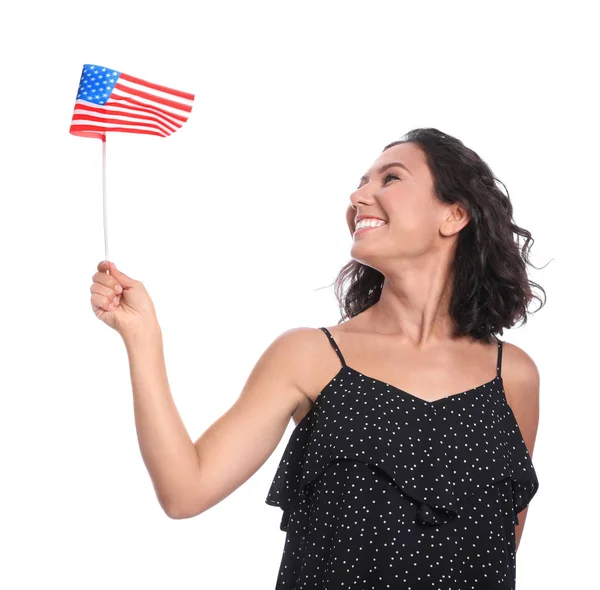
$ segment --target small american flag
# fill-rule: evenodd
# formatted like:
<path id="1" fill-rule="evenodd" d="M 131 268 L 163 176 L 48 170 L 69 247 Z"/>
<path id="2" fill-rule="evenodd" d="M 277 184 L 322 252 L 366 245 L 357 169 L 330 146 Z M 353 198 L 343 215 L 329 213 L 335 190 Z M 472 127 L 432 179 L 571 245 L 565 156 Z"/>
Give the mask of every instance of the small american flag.
<path id="1" fill-rule="evenodd" d="M 180 91 L 150 82 L 101 66 L 84 64 L 70 129 L 70 134 L 106 140 L 106 132 L 122 132 L 154 135 L 165 137 L 173 133 L 186 122 L 192 109 L 194 94 Z"/>

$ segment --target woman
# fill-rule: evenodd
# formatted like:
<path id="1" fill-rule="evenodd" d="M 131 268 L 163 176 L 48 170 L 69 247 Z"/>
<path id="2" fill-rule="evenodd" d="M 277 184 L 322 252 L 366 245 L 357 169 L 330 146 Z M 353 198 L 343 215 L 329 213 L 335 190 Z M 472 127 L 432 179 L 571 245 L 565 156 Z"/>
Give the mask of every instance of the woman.
<path id="1" fill-rule="evenodd" d="M 496 337 L 519 320 L 527 321 L 527 305 L 534 297 L 526 271 L 530 233 L 513 223 L 510 198 L 501 192 L 488 165 L 460 141 L 435 129 L 416 129 L 385 148 L 351 195 L 346 219 L 353 238 L 350 263 L 341 271 L 335 285 L 343 316 L 335 327 L 289 329 L 274 340 L 256 363 L 236 403 L 193 444 L 174 405 L 167 381 L 160 330 L 151 299 L 142 285 L 106 262 L 100 263 L 91 290 L 94 313 L 123 336 L 129 357 L 137 429 L 141 451 L 163 510 L 172 518 L 189 518 L 211 508 L 248 480 L 275 450 L 293 416 L 295 425 L 265 502 L 283 509 L 281 527 L 287 534 L 276 588 L 329 589 L 430 588 L 515 589 L 515 559 L 530 501 L 539 485 L 531 459 L 538 425 L 539 376 L 535 363 L 523 350 Z M 527 238 L 521 249 L 517 236 Z"/>

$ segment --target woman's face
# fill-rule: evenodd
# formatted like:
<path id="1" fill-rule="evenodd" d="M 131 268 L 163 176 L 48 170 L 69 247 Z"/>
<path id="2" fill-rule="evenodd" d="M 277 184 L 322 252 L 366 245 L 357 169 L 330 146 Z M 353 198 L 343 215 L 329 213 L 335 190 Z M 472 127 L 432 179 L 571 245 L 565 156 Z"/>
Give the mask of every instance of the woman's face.
<path id="1" fill-rule="evenodd" d="M 384 262 L 406 258 L 415 258 L 449 245 L 443 243 L 446 236 L 455 234 L 468 222 L 461 208 L 459 214 L 462 219 L 456 219 L 456 205 L 445 205 L 434 194 L 433 177 L 427 164 L 424 152 L 415 143 L 405 143 L 391 147 L 383 152 L 361 179 L 358 187 L 351 195 L 346 217 L 353 240 L 351 255 L 353 259 L 384 272 L 384 268 L 389 266 Z M 355 233 L 356 219 L 359 215 L 372 216 L 383 219 L 387 224 L 377 228 Z"/>

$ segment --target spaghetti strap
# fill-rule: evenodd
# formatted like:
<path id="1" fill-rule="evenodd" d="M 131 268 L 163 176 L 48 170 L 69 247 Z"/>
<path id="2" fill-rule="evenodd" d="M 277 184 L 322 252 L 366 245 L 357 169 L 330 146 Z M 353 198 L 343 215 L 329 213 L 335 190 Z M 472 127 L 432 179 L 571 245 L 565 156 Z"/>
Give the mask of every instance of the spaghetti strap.
<path id="1" fill-rule="evenodd" d="M 320 329 L 327 335 L 332 346 L 338 355 L 339 358 L 342 364 L 342 366 L 346 366 L 346 363 L 344 358 L 340 350 L 328 329 L 324 327 L 322 327 L 318 329 Z"/>
<path id="2" fill-rule="evenodd" d="M 496 336 L 496 339 L 498 343 L 498 347 L 497 368 L 497 378 L 500 378 L 501 374 L 502 351 L 502 347 L 503 341 L 499 340 Z"/>

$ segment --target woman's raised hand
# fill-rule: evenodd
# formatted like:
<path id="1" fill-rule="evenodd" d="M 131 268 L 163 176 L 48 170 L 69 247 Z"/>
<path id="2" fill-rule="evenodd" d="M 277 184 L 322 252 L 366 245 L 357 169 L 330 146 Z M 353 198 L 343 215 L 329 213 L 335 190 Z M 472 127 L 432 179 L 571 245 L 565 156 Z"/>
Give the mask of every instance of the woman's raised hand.
<path id="1" fill-rule="evenodd" d="M 91 293 L 91 305 L 96 316 L 119 333 L 122 337 L 137 331 L 156 327 L 158 323 L 153 303 L 143 284 L 139 281 L 132 279 L 118 270 L 112 262 L 102 260 L 97 267 L 98 271 L 93 276 L 93 282 L 90 289 Z M 106 270 L 110 270 L 110 274 L 106 274 Z"/>

